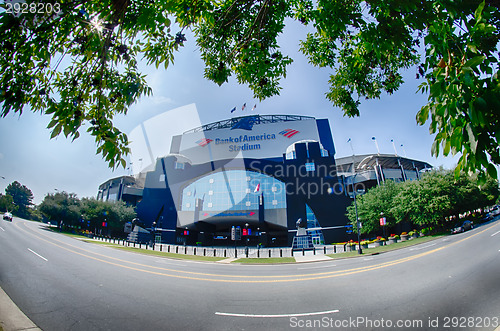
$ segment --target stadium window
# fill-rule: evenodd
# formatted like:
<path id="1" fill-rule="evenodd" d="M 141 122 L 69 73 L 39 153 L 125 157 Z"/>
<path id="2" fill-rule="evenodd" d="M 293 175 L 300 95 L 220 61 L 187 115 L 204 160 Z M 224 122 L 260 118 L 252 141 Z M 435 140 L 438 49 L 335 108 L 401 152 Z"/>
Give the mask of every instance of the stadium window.
<path id="1" fill-rule="evenodd" d="M 306 171 L 312 172 L 315 171 L 315 164 L 313 163 L 305 163 L 306 169 Z"/>
<path id="2" fill-rule="evenodd" d="M 247 207 L 251 206 L 251 202 L 250 201 L 246 201 L 246 205 Z"/>
<path id="3" fill-rule="evenodd" d="M 160 183 L 161 182 L 164 182 L 165 180 L 165 175 L 163 174 L 161 174 L 159 178 Z"/>
<path id="4" fill-rule="evenodd" d="M 184 164 L 184 163 L 179 162 L 175 162 L 175 169 L 178 169 L 183 170 L 185 165 Z"/>
<path id="5" fill-rule="evenodd" d="M 328 151 L 324 149 L 321 149 L 321 156 L 324 157 L 328 157 Z"/>
<path id="6" fill-rule="evenodd" d="M 214 194 L 214 191 L 213 190 L 209 190 L 208 195 L 210 195 L 210 196 Z"/>
<path id="7" fill-rule="evenodd" d="M 286 154 L 286 158 L 287 160 L 296 159 L 296 152 L 294 151 L 292 151 Z"/>

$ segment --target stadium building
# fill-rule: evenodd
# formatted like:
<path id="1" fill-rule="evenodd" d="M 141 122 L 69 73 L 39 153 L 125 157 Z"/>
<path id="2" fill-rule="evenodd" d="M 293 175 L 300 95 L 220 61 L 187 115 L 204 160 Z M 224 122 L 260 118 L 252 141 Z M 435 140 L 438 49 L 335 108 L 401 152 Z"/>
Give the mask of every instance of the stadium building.
<path id="1" fill-rule="evenodd" d="M 154 168 L 146 174 L 141 202 L 137 206 L 138 217 L 146 224 L 155 224 L 163 242 L 211 245 L 225 245 L 230 243 L 230 231 L 233 226 L 241 228 L 248 244 L 279 245 L 290 245 L 295 234 L 297 219 L 306 220 L 314 244 L 319 245 L 341 239 L 345 234 L 345 208 L 350 202 L 343 189 L 342 178 L 338 177 L 334 156 L 335 150 L 328 120 L 302 116 L 278 115 L 254 115 L 234 118 L 205 125 L 173 137 L 170 152 L 167 156 L 158 158 Z"/>
<path id="2" fill-rule="evenodd" d="M 357 190 L 369 188 L 389 179 L 399 181 L 418 179 L 421 171 L 432 166 L 426 163 L 392 155 L 364 155 L 334 159 L 335 149 L 328 120 L 304 116 L 284 115 L 249 115 L 203 125 L 171 138 L 170 151 L 166 156 L 157 157 L 155 161 L 137 176 L 125 176 L 111 179 L 101 185 L 98 198 L 104 200 L 123 200 L 135 206 L 141 225 L 155 229 L 157 239 L 164 243 L 193 245 L 198 244 L 220 246 L 234 244 L 231 240 L 231 229 L 236 226 L 242 229 L 244 242 L 239 244 L 274 246 L 290 246 L 297 231 L 297 223 L 299 219 L 305 224 L 315 246 L 348 240 L 345 227 L 348 221 L 345 215 L 354 183 Z"/>

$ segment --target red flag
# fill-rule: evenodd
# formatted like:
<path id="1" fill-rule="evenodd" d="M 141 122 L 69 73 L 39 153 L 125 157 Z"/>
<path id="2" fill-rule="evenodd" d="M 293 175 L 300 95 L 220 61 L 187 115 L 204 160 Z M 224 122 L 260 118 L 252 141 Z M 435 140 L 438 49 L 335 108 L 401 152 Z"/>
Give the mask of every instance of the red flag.
<path id="1" fill-rule="evenodd" d="M 246 103 L 244 103 L 244 105 L 242 107 L 242 111 L 245 110 L 246 106 Z"/>
<path id="2" fill-rule="evenodd" d="M 254 193 L 259 192 L 260 188 L 260 183 L 258 184 L 257 185 L 254 190 Z"/>

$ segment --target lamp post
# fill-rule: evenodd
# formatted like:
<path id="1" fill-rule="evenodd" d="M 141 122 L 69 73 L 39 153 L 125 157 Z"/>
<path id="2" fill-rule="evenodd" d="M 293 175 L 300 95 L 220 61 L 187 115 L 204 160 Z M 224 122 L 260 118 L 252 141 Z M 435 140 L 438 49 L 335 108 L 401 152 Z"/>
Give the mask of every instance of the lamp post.
<path id="1" fill-rule="evenodd" d="M 356 198 L 355 179 L 357 175 L 356 171 L 355 170 L 355 157 L 354 150 L 353 148 L 351 139 L 349 137 L 348 143 L 349 141 L 352 152 L 352 156 L 353 160 L 352 170 L 354 175 L 352 179 L 352 185 L 353 197 L 355 209 L 355 214 L 357 227 L 358 247 L 358 253 L 362 255 L 362 251 L 360 237 L 360 232 L 361 226 L 360 221 L 358 217 L 357 203 Z M 376 143 L 376 141 L 373 136 L 372 140 L 373 139 Z M 377 147 L 378 149 L 378 144 Z"/>

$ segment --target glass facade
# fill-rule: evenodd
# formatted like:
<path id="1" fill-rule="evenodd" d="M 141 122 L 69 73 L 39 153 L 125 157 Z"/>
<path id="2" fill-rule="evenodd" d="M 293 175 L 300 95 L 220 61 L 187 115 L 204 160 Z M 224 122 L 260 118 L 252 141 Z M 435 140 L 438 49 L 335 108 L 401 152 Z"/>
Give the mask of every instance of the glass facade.
<path id="1" fill-rule="evenodd" d="M 209 211 L 244 210 L 258 210 L 261 194 L 264 198 L 264 209 L 275 209 L 286 208 L 286 192 L 284 183 L 274 178 L 261 173 L 243 170 L 229 170 L 227 171 L 215 172 L 200 178 L 186 186 L 182 191 L 182 195 L 181 200 L 182 204 L 181 211 L 194 211 L 197 203 L 203 203 L 200 209 Z"/>
<path id="2" fill-rule="evenodd" d="M 315 215 L 311 208 L 306 204 L 307 227 L 307 231 L 308 235 L 311 235 L 313 244 L 315 246 L 320 245 L 324 245 L 324 239 L 320 224 L 317 220 Z"/>

